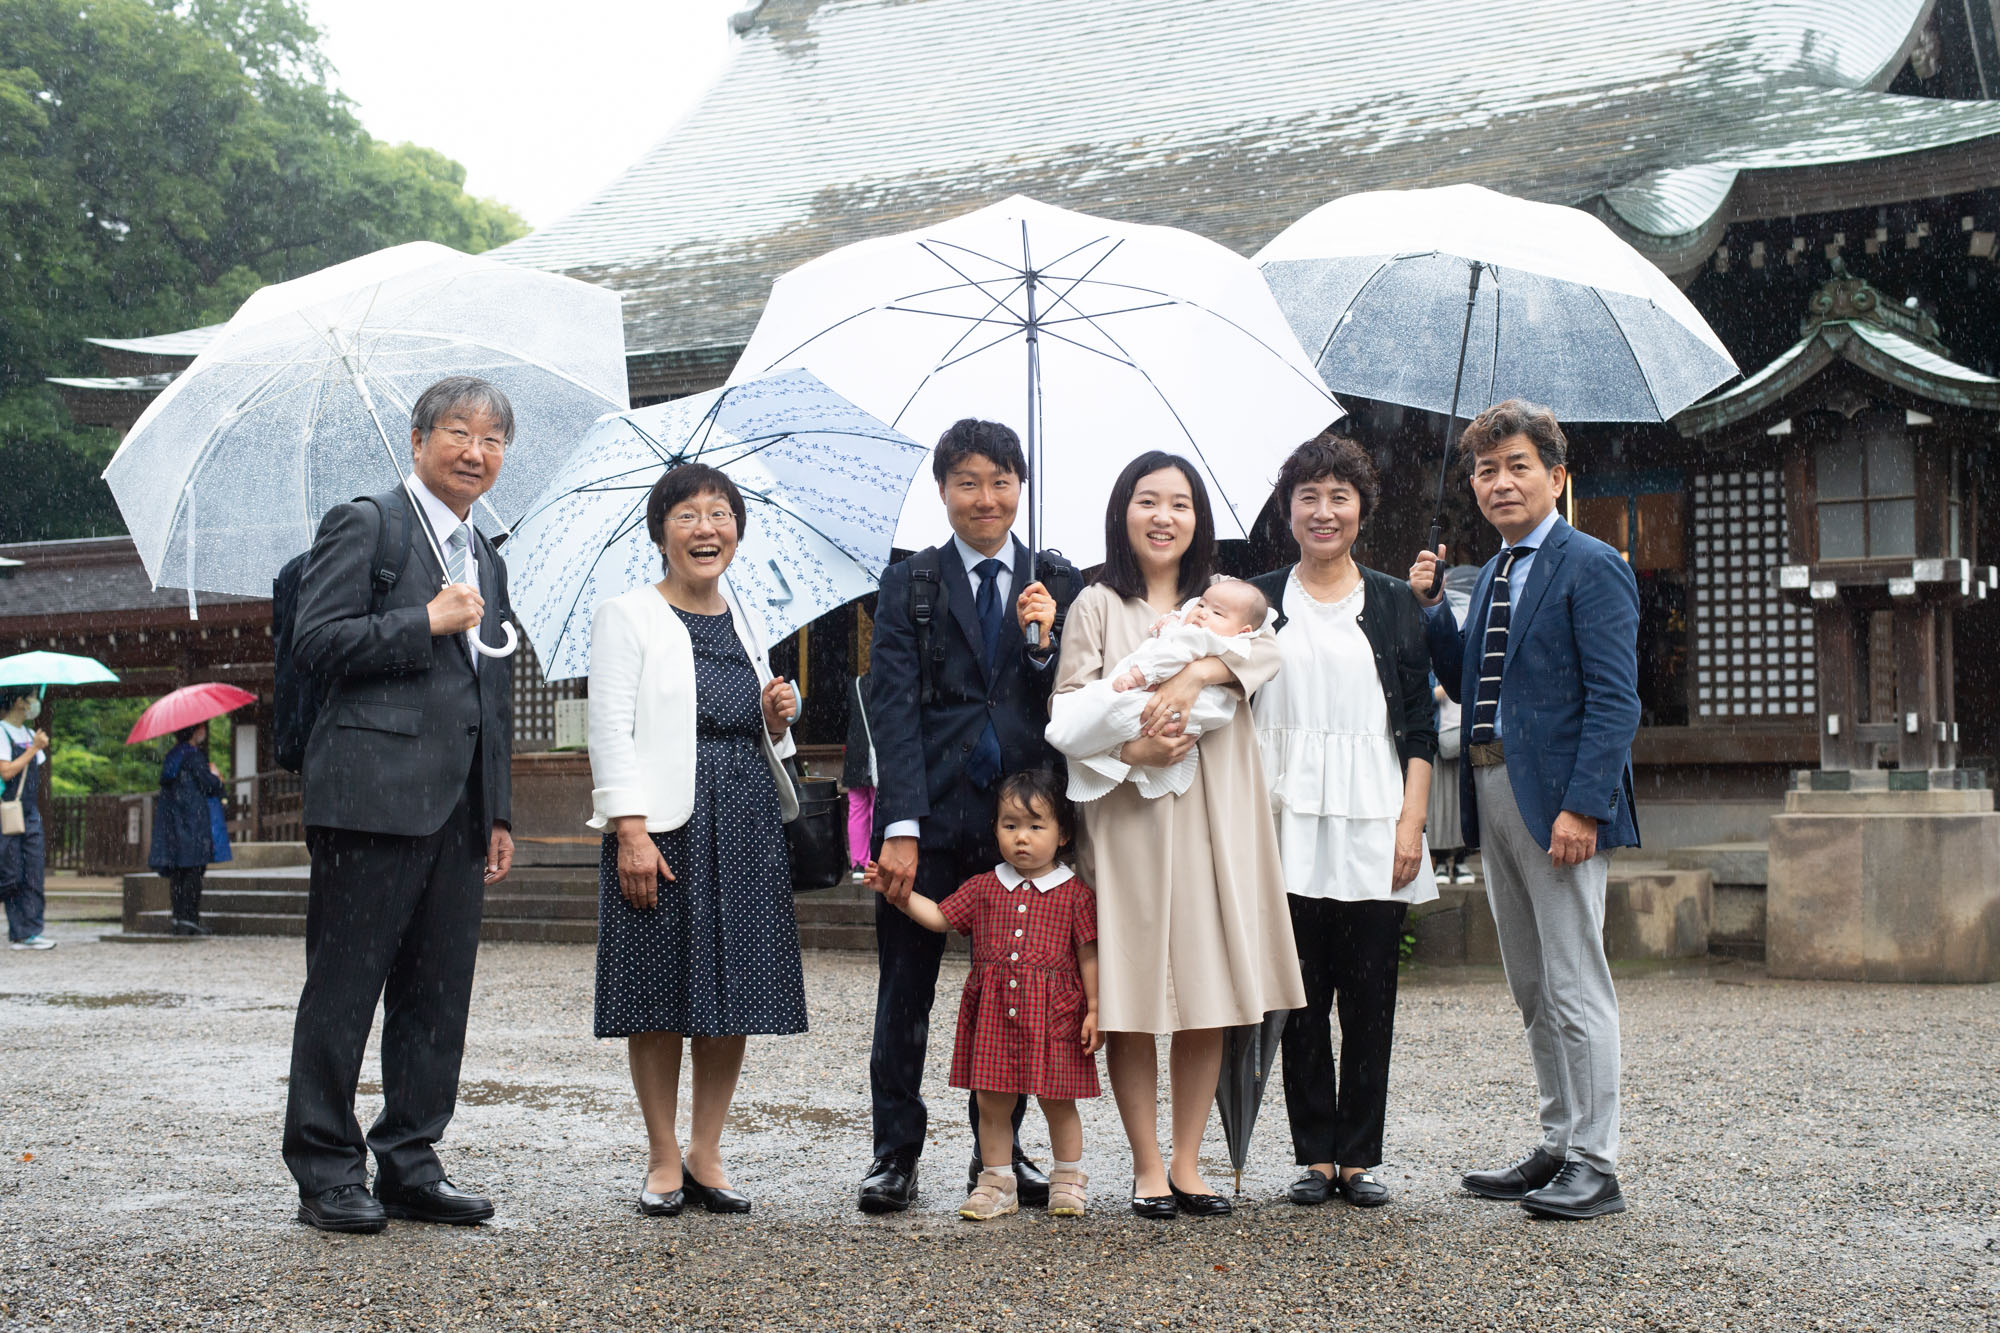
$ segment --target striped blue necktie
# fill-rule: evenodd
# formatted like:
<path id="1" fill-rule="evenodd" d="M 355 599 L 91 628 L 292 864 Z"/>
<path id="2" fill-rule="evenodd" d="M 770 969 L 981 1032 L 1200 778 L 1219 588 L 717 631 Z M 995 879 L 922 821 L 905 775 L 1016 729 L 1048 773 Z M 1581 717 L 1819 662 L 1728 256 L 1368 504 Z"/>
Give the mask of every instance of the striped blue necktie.
<path id="1" fill-rule="evenodd" d="M 448 536 L 446 550 L 446 575 L 448 583 L 461 583 L 468 582 L 467 572 L 469 547 L 469 524 L 462 523 Z"/>
<path id="2" fill-rule="evenodd" d="M 1490 744 L 1496 739 L 1495 725 L 1507 648 L 1511 605 L 1510 574 L 1517 560 L 1534 548 L 1514 547 L 1503 552 L 1491 585 L 1477 691 L 1470 737 L 1470 744 Z"/>

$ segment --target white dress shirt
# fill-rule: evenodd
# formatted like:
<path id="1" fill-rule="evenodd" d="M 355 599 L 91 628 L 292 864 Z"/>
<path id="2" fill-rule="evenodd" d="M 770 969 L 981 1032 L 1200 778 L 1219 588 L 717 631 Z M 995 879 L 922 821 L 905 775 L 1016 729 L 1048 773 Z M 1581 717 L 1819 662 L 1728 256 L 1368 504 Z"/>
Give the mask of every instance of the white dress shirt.
<path id="1" fill-rule="evenodd" d="M 448 539 L 455 529 L 469 521 L 460 518 L 428 489 L 413 471 L 404 484 L 410 495 L 416 499 L 437 545 L 434 554 L 442 560 L 448 552 Z M 479 585 L 477 542 L 468 530 L 467 537 L 466 582 L 477 589 Z M 467 654 L 476 673 L 482 655 L 473 648 L 472 641 L 479 630 L 477 625 L 463 633 Z"/>
<path id="2" fill-rule="evenodd" d="M 973 595 L 976 600 L 984 581 L 976 571 L 978 565 L 988 558 L 969 545 L 962 537 L 954 534 L 952 545 L 963 563 Z M 999 561 L 1001 567 L 996 577 L 996 593 L 1003 603 L 1012 591 L 1015 544 L 1011 532 L 1001 550 L 992 558 Z M 884 839 L 903 837 L 920 838 L 921 820 L 907 819 L 893 822 L 884 831 Z"/>

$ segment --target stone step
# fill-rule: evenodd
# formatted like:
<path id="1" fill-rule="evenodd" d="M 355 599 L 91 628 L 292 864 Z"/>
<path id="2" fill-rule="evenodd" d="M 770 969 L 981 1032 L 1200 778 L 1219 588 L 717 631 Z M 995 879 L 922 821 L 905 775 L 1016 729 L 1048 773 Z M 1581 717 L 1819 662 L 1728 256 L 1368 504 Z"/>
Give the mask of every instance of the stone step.
<path id="1" fill-rule="evenodd" d="M 1766 887 L 1769 879 L 1769 861 L 1768 842 L 1742 842 L 1686 846 L 1669 849 L 1665 855 L 1667 864 L 1676 869 L 1709 871 L 1716 886 Z"/>
<path id="2" fill-rule="evenodd" d="M 1607 956 L 1614 961 L 1702 957 L 1710 951 L 1715 915 L 1713 884 L 1706 870 L 1676 870 L 1654 864 L 1614 865 L 1608 878 L 1604 938 Z M 1495 926 L 1482 882 L 1471 886 L 1441 886 L 1438 900 L 1412 909 L 1407 929 L 1416 938 L 1412 956 L 1416 962 L 1437 965 L 1493 965 L 1501 962 Z"/>
<path id="3" fill-rule="evenodd" d="M 575 920 L 489 915 L 482 920 L 481 939 L 487 941 L 544 942 L 594 944 L 596 937 L 596 920 Z M 210 912 L 204 904 L 202 922 L 218 935 L 303 936 L 305 928 L 304 915 L 230 912 Z M 139 913 L 137 931 L 128 928 L 128 934 L 167 934 L 171 926 L 170 914 L 164 910 Z"/>

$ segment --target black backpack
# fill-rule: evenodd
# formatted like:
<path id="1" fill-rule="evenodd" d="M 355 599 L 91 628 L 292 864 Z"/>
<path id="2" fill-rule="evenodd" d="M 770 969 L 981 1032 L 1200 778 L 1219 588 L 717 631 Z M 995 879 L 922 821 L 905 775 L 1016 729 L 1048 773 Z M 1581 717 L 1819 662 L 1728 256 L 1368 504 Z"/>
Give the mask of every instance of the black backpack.
<path id="1" fill-rule="evenodd" d="M 944 658 L 943 644 L 933 645 L 932 627 L 941 593 L 941 547 L 929 547 L 910 556 L 911 577 L 908 592 L 908 605 L 916 639 L 920 684 L 920 706 L 928 707 L 937 703 L 936 673 Z M 1044 551 L 1036 557 L 1035 581 L 1041 582 L 1058 604 L 1053 626 L 1054 641 L 1059 641 L 1070 605 L 1082 583 L 1082 574 L 1057 551 Z"/>
<path id="2" fill-rule="evenodd" d="M 288 560 L 274 580 L 272 596 L 272 634 L 275 654 L 274 747 L 276 762 L 287 771 L 299 772 L 316 717 L 328 691 L 328 682 L 301 669 L 294 661 L 294 631 L 299 587 L 310 550 Z M 407 497 L 402 504 L 383 505 L 377 497 L 363 496 L 355 501 L 376 504 L 382 515 L 372 567 L 370 614 L 378 614 L 383 600 L 394 587 L 408 561 L 411 544 L 411 514 Z"/>

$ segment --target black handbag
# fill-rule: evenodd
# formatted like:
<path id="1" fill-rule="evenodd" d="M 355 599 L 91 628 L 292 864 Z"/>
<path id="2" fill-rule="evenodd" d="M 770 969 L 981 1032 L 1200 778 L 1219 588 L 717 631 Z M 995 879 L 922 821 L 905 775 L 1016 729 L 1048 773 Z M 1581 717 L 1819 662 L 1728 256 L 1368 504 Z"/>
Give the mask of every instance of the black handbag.
<path id="1" fill-rule="evenodd" d="M 792 888 L 795 893 L 818 891 L 833 887 L 845 879 L 849 871 L 846 841 L 844 798 L 836 781 L 829 779 L 801 779 L 787 760 L 799 806 L 799 816 L 784 826 Z"/>

